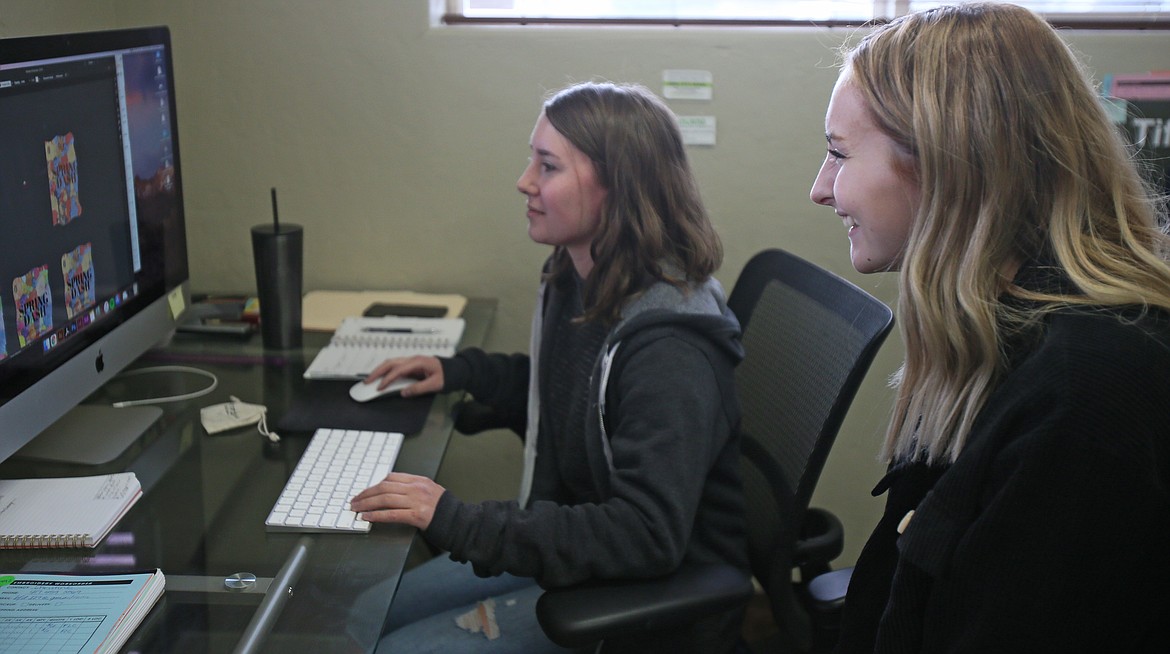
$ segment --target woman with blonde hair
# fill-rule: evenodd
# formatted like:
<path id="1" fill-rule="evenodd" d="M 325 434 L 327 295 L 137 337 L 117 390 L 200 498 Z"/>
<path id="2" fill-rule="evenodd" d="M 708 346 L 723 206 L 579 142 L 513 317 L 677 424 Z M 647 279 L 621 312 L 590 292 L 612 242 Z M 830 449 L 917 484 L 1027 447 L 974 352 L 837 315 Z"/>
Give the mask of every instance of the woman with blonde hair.
<path id="1" fill-rule="evenodd" d="M 906 651 L 1147 651 L 1170 643 L 1170 561 L 1164 552 L 1170 540 L 1170 272 L 1159 198 L 1143 178 L 1076 59 L 1054 30 L 1035 14 L 1010 4 L 968 3 L 910 14 L 868 33 L 846 56 L 825 117 L 828 151 L 810 195 L 815 202 L 832 207 L 848 227 L 853 266 L 860 272 L 897 271 L 899 283 L 898 317 L 907 357 L 896 379 L 896 403 L 883 450 L 890 471 L 873 492 L 887 494 L 886 510 L 857 561 L 847 596 L 839 652 Z"/>

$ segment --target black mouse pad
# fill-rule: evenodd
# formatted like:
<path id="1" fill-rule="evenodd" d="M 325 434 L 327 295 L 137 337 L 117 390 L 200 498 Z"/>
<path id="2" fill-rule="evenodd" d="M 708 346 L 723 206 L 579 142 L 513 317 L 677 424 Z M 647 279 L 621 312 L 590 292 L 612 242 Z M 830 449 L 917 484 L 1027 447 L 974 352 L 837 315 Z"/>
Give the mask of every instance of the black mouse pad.
<path id="1" fill-rule="evenodd" d="M 419 432 L 423 428 L 434 397 L 430 395 L 414 398 L 403 398 L 399 396 L 386 396 L 362 403 L 353 400 L 348 394 L 353 381 L 309 381 L 298 389 L 286 412 L 280 418 L 276 425 L 277 431 L 311 431 L 321 428 L 356 429 L 376 431 L 399 432 L 409 435 Z"/>

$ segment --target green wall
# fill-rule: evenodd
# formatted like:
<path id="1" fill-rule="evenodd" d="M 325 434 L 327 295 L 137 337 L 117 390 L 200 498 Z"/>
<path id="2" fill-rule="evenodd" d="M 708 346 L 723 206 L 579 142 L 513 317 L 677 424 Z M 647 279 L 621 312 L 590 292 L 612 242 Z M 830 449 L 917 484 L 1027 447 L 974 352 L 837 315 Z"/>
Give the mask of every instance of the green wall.
<path id="1" fill-rule="evenodd" d="M 897 283 L 891 275 L 859 276 L 848 265 L 846 232 L 832 211 L 810 204 L 807 193 L 824 152 L 822 116 L 835 76 L 835 49 L 852 31 L 815 28 L 714 28 L 446 27 L 437 24 L 438 9 L 426 0 L 4 0 L 0 13 L 0 36 L 157 24 L 170 25 L 175 46 L 180 136 L 190 240 L 192 284 L 196 290 L 248 290 L 254 287 L 248 228 L 270 220 L 269 187 L 279 188 L 281 219 L 306 226 L 306 289 L 407 289 L 497 297 L 501 304 L 488 346 L 505 351 L 525 349 L 538 268 L 547 251 L 526 239 L 523 199 L 514 186 L 528 155 L 527 141 L 543 95 L 570 82 L 597 79 L 639 82 L 660 89 L 662 69 L 702 69 L 714 75 L 714 100 L 669 103 L 678 114 L 716 116 L 718 145 L 690 151 L 703 192 L 728 252 L 720 278 L 729 288 L 746 259 L 763 247 L 782 246 L 843 275 L 890 303 Z M 815 503 L 837 512 L 846 524 L 847 546 L 842 562 L 852 562 L 882 505 L 868 493 L 883 471 L 875 456 L 892 397 L 884 382 L 900 361 L 901 347 L 896 333 L 880 354 L 848 418 L 826 468 Z M 520 445 L 510 434 L 496 433 L 454 441 L 439 480 L 467 498 L 511 495 L 516 487 Z M 1170 32 L 1069 32 L 1068 37 L 1097 75 L 1168 67 Z"/>

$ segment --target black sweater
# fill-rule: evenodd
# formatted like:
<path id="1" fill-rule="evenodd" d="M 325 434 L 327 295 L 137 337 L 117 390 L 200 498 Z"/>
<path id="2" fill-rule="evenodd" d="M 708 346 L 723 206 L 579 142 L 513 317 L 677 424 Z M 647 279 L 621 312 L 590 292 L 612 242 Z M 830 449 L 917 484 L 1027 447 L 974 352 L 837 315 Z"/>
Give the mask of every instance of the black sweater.
<path id="1" fill-rule="evenodd" d="M 726 307 L 715 281 L 684 293 L 664 283 L 644 293 L 623 311 L 622 321 L 609 332 L 586 386 L 590 411 L 585 412 L 586 423 L 570 431 L 584 436 L 581 480 L 593 486 L 585 497 L 566 486 L 548 449 L 555 446 L 562 426 L 549 423 L 547 412 L 539 411 L 539 425 L 530 425 L 528 438 L 536 449 L 527 501 L 489 501 L 471 505 L 444 493 L 425 537 L 457 560 L 471 562 L 479 575 L 507 573 L 532 577 L 545 587 L 570 585 L 589 579 L 632 578 L 667 574 L 684 561 L 721 561 L 747 568 L 738 455 L 738 409 L 732 369 L 742 356 L 738 323 Z M 465 388 L 502 423 L 516 426 L 533 401 L 539 403 L 551 377 L 567 371 L 547 369 L 548 356 L 496 355 L 471 349 L 443 362 L 447 390 Z M 551 316 L 566 309 L 566 286 L 549 283 L 541 303 L 537 332 L 556 322 Z M 533 365 L 539 368 L 539 394 L 530 393 L 528 372 Z M 555 339 L 545 338 L 537 348 L 550 347 Z"/>
<path id="2" fill-rule="evenodd" d="M 859 557 L 848 593 L 838 652 L 1166 652 L 1170 640 L 1170 456 L 1170 319 L 1160 311 L 1068 309 L 1049 316 L 1040 333 L 1015 344 L 1012 368 L 980 412 L 964 450 L 952 466 L 931 468 L 919 462 L 894 467 L 874 493 L 889 490 L 886 512 Z M 917 509 L 900 537 L 895 529 L 909 509 Z"/>

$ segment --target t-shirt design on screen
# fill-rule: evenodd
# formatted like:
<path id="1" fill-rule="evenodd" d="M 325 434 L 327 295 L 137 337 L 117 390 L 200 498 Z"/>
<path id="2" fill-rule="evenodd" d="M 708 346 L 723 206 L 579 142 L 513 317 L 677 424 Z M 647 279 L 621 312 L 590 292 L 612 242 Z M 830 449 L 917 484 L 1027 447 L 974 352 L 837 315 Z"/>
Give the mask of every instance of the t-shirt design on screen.
<path id="1" fill-rule="evenodd" d="M 64 280 L 64 293 L 68 318 L 72 319 L 96 303 L 95 275 L 91 252 L 92 247 L 91 243 L 86 243 L 61 256 L 61 267 Z"/>
<path id="2" fill-rule="evenodd" d="M 73 134 L 70 132 L 64 135 L 55 136 L 52 140 L 45 142 L 45 146 L 53 221 L 53 225 L 64 225 L 81 215 L 82 209 L 79 199 L 77 161 Z"/>
<path id="3" fill-rule="evenodd" d="M 25 347 L 42 335 L 51 331 L 53 327 L 52 310 L 52 300 L 49 281 L 48 265 L 42 265 L 15 279 L 12 284 L 14 301 L 16 308 L 17 333 L 21 348 Z"/>

